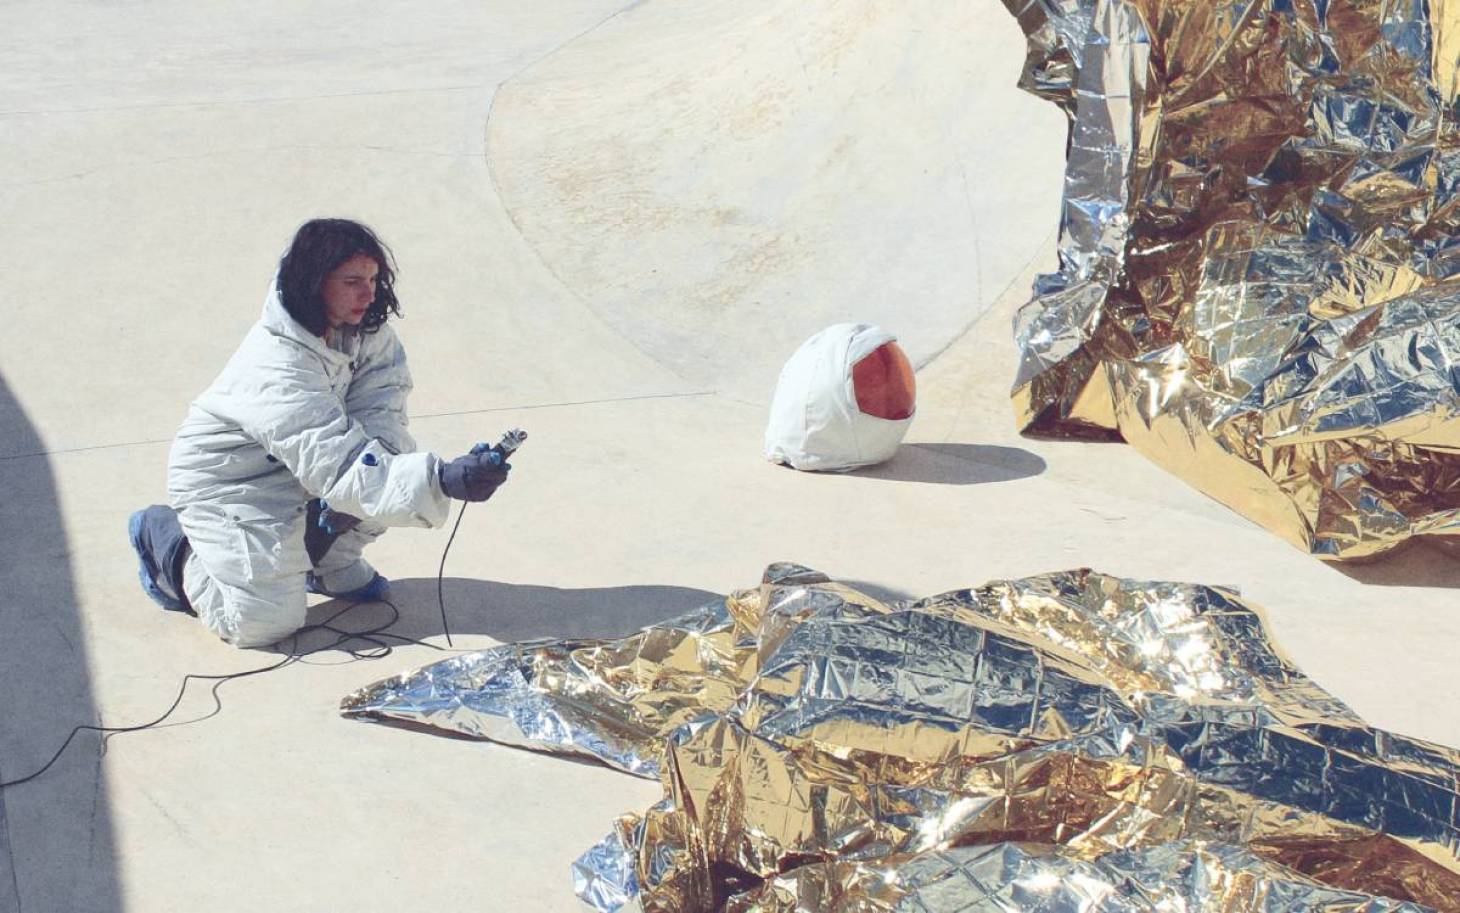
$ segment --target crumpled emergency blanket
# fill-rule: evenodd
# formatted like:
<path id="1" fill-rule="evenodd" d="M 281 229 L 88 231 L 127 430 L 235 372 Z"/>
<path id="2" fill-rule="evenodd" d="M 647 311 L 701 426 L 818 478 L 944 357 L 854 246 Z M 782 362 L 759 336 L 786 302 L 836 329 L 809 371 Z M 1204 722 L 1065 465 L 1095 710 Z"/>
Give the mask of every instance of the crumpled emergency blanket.
<path id="1" fill-rule="evenodd" d="M 1022 357 L 1012 395 L 1026 434 L 1120 439 L 1203 491 L 1318 557 L 1343 560 L 1376 555 L 1419 536 L 1460 543 L 1460 67 L 1460 1 L 1446 0 L 1007 0 L 1030 45 L 1021 86 L 1060 105 L 1071 121 L 1057 273 L 1041 276 L 1014 326 Z"/>
<path id="2" fill-rule="evenodd" d="M 889 605 L 797 565 L 772 565 L 759 585 L 618 640 L 534 641 L 465 654 L 368 686 L 342 701 L 346 717 L 407 721 L 551 752 L 586 756 L 663 783 L 664 799 L 643 813 L 627 815 L 573 867 L 578 895 L 601 911 L 1040 911 L 1399 911 L 1460 910 L 1460 752 L 1372 728 L 1302 674 L 1269 641 L 1260 615 L 1229 588 L 1118 579 L 1084 569 L 997 583 Z"/>

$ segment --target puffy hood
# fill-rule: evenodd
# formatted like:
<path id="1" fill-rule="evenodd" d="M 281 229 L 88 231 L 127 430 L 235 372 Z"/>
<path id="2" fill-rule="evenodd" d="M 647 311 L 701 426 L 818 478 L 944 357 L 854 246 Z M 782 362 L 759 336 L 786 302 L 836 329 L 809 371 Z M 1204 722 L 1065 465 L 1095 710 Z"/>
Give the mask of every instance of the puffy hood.
<path id="1" fill-rule="evenodd" d="M 293 318 L 284 306 L 275 280 L 271 285 L 263 306 L 260 324 L 270 334 L 287 339 L 316 353 L 333 365 L 347 363 L 357 354 L 360 344 L 360 334 L 355 327 L 343 327 L 330 334 L 331 340 L 315 335 Z"/>

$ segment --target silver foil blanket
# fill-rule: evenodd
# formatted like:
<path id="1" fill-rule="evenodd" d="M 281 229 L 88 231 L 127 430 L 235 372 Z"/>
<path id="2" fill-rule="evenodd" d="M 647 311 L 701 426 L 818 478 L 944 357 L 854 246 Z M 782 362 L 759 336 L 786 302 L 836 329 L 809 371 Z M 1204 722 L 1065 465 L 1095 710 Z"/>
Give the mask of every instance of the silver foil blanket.
<path id="1" fill-rule="evenodd" d="M 1006 843 L 933 850 L 872 865 L 844 862 L 810 864 L 769 880 L 759 891 L 730 903 L 730 913 L 926 913 L 937 910 L 964 913 L 1005 913 L 1036 910 L 1044 913 L 1229 913 L 1240 910 L 1267 913 L 1420 913 L 1425 907 L 1326 887 L 1235 846 L 1184 841 L 1130 851 L 1115 851 L 1090 862 L 1059 846 Z"/>
<path id="2" fill-rule="evenodd" d="M 1370 557 L 1422 536 L 1454 543 L 1460 535 L 1460 142 L 1460 1 L 1438 0 L 1004 0 L 1027 34 L 1029 53 L 1021 85 L 1063 107 L 1071 123 L 1057 273 L 1041 276 L 1015 323 L 1021 361 L 1012 394 L 1020 423 L 1031 435 L 1122 438 L 1157 463 L 1308 552 L 1330 560 Z"/>
<path id="3" fill-rule="evenodd" d="M 760 585 L 619 640 L 525 643 L 466 654 L 369 686 L 343 700 L 345 716 L 423 724 L 540 750 L 593 757 L 631 773 L 660 778 L 665 798 L 642 814 L 627 816 L 573 867 L 578 894 L 599 910 L 688 911 L 917 910 L 1081 911 L 1460 910 L 1460 753 L 1374 729 L 1303 675 L 1269 642 L 1259 613 L 1230 589 L 1128 580 L 1080 570 L 1014 580 L 890 606 L 796 565 L 772 565 Z"/>

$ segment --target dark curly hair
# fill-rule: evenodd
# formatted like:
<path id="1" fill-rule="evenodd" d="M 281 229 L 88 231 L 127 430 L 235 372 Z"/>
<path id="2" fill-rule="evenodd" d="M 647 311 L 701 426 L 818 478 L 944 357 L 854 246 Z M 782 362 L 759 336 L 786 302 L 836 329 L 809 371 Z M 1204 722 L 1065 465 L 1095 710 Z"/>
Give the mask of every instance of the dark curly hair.
<path id="1" fill-rule="evenodd" d="M 328 328 L 325 303 L 321 291 L 326 278 L 336 268 L 357 255 L 369 256 L 378 266 L 376 294 L 359 326 L 362 332 L 375 332 L 392 315 L 401 316 L 401 310 L 392 286 L 395 276 L 393 258 L 389 250 L 368 227 L 347 219 L 314 219 L 298 228 L 289 249 L 279 263 L 277 284 L 282 304 L 293 319 L 318 336 L 323 336 Z"/>

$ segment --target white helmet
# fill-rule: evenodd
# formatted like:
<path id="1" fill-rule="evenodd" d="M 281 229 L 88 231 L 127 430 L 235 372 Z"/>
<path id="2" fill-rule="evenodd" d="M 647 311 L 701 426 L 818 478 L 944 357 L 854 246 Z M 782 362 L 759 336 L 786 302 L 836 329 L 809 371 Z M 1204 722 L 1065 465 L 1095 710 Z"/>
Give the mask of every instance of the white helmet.
<path id="1" fill-rule="evenodd" d="M 903 438 L 915 414 L 915 381 L 911 365 L 893 335 L 871 324 L 837 324 L 815 334 L 794 353 L 781 372 L 772 404 L 765 440 L 765 457 L 801 470 L 847 470 L 879 463 L 892 457 Z"/>

